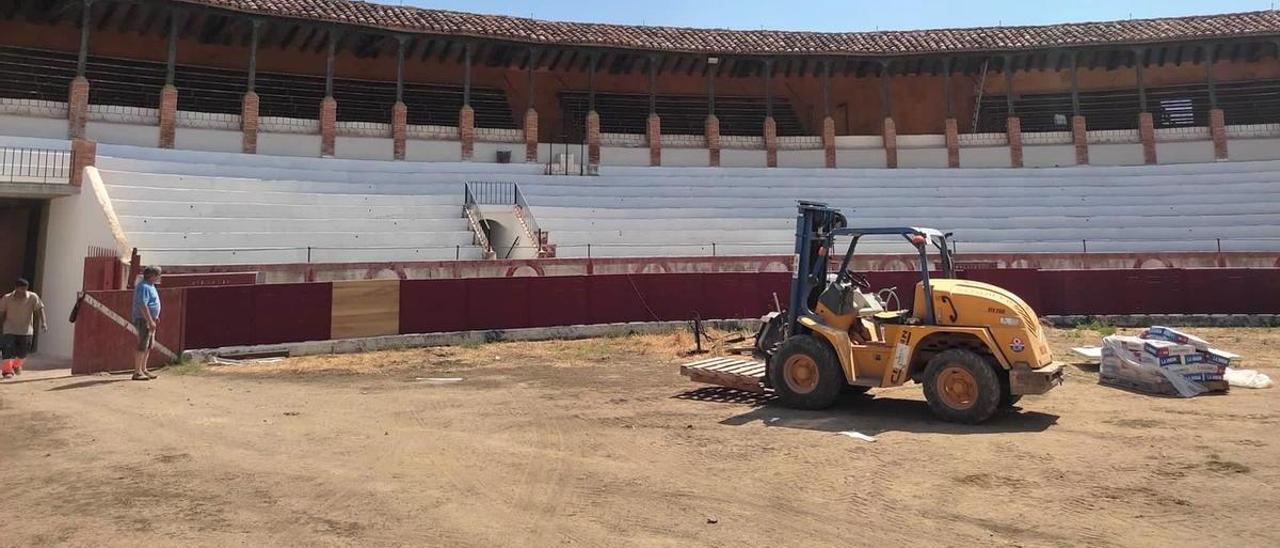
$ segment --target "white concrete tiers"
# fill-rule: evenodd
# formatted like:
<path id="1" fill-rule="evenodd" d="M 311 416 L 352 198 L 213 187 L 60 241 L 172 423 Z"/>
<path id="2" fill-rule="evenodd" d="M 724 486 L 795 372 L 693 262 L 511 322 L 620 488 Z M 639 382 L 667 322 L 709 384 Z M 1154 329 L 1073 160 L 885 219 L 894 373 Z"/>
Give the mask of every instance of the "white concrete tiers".
<path id="1" fill-rule="evenodd" d="M 121 227 L 148 263 L 167 265 L 423 261 L 464 259 L 473 261 L 484 256 L 462 214 L 464 184 L 477 170 L 469 164 L 432 164 L 430 171 L 415 163 L 296 158 L 226 153 L 175 151 L 109 145 L 100 147 L 97 164 Z M 512 172 L 529 171 L 517 165 Z"/>
<path id="2" fill-rule="evenodd" d="M 954 232 L 960 252 L 1203 251 L 1226 250 L 1280 250 L 1280 161 L 1120 167 L 1082 167 L 1039 169 L 877 169 L 603 168 L 599 178 L 527 178 L 520 183 L 543 229 L 549 230 L 559 256 L 694 255 L 754 253 L 791 253 L 796 200 L 822 201 L 843 209 L 854 226 L 923 225 Z M 872 252 L 903 252 L 906 248 L 894 238 L 863 242 L 862 248 Z"/>

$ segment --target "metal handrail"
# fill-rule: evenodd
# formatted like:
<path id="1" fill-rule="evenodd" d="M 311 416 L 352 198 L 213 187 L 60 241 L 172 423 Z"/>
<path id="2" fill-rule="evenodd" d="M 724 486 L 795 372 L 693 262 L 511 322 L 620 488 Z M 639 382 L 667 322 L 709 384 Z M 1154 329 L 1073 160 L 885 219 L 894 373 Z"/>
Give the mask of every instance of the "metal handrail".
<path id="1" fill-rule="evenodd" d="M 491 244 L 487 235 L 484 230 L 484 219 L 483 214 L 480 209 L 471 188 L 470 183 L 464 183 L 464 194 L 463 217 L 468 220 L 468 224 L 473 233 L 474 243 L 482 248 L 487 256 L 491 256 L 493 252 Z M 313 249 L 309 247 L 308 250 Z"/>
<path id="2" fill-rule="evenodd" d="M 72 166 L 72 152 L 68 150 L 0 146 L 0 181 L 15 183 L 23 182 L 32 183 L 69 183 Z"/>

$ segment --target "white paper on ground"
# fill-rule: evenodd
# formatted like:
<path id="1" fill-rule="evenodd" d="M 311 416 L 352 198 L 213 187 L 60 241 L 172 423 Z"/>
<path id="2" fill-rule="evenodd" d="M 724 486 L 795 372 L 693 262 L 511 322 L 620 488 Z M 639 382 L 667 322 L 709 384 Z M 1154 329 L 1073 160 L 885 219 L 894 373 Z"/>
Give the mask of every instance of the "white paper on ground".
<path id="1" fill-rule="evenodd" d="M 1072 352 L 1088 359 L 1096 361 L 1101 360 L 1102 348 L 1095 346 L 1091 346 L 1089 347 L 1075 347 L 1071 348 Z"/>
<path id="2" fill-rule="evenodd" d="M 1236 369 L 1228 367 L 1225 371 L 1224 378 L 1230 386 L 1236 387 L 1260 389 L 1271 388 L 1273 384 L 1272 380 L 1266 375 L 1255 370 Z"/>
<path id="3" fill-rule="evenodd" d="M 840 432 L 841 435 L 843 435 L 860 440 L 868 442 L 875 442 L 877 438 L 855 431 L 848 431 Z"/>

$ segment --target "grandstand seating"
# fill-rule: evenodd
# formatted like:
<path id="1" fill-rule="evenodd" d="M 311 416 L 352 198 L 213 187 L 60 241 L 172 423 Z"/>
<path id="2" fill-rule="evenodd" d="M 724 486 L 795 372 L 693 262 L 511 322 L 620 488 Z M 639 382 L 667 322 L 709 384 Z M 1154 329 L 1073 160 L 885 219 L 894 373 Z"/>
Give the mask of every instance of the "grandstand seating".
<path id="1" fill-rule="evenodd" d="M 591 256 L 790 254 L 794 228 L 794 201 L 800 199 L 824 201 L 844 209 L 851 224 L 862 226 L 908 225 L 931 226 L 954 232 L 960 252 L 1079 252 L 1087 245 L 1088 251 L 1214 251 L 1220 237 L 1222 250 L 1280 250 L 1280 188 L 1273 183 L 1280 161 L 1162 166 L 1001 170 L 933 169 L 857 170 L 653 168 L 602 168 L 600 178 L 527 178 L 520 184 L 542 228 L 549 231 L 559 257 L 586 256 L 589 243 Z M 874 252 L 905 252 L 904 243 L 890 239 L 866 242 L 859 247 Z"/>
<path id="2" fill-rule="evenodd" d="M 1280 251 L 1280 188 L 1274 184 L 1280 161 L 1145 166 L 1036 169 L 917 169 L 603 168 L 599 177 L 546 176 L 537 164 L 423 163 L 246 155 L 101 145 L 97 164 L 131 245 L 138 247 L 149 262 L 165 265 L 306 262 L 308 246 L 312 262 L 350 262 L 476 259 L 482 256 L 460 211 L 465 181 L 517 182 L 541 228 L 548 231 L 559 257 L 757 255 L 791 253 L 795 199 L 818 200 L 843 208 L 853 226 L 925 225 L 955 232 L 959 252 L 1057 252 L 1102 251 L 1251 251 Z M 867 252 L 907 253 L 904 243 L 890 239 L 862 243 Z"/>
<path id="3" fill-rule="evenodd" d="M 314 263 L 480 259 L 483 254 L 462 214 L 462 188 L 474 166 L 467 164 L 440 164 L 424 174 L 419 163 L 331 160 L 211 153 L 199 153 L 104 145 L 99 147 L 97 165 L 129 244 L 139 249 L 148 262 L 165 265 Z M 510 172 L 526 166 L 509 166 Z"/>

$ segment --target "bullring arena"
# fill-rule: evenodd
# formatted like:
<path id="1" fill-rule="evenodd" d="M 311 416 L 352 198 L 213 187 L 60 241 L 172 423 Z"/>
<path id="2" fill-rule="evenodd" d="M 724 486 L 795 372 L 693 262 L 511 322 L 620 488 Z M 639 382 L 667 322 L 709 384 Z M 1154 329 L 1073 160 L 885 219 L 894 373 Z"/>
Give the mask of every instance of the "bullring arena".
<path id="1" fill-rule="evenodd" d="M 1025 27 L 834 33 L 698 29 L 557 22 L 335 0 L 0 0 L 0 282 L 26 277 L 45 302 L 50 323 L 22 375 L 0 382 L 0 506 L 5 507 L 0 545 L 874 545 L 1276 545 L 1275 390 L 1232 388 L 1228 394 L 1171 399 L 1100 384 L 1099 366 L 1070 349 L 1170 324 L 1245 357 L 1243 366 L 1276 377 L 1280 292 L 1280 11 Z M 1062 387 L 1020 400 L 979 425 L 939 421 L 918 382 L 842 395 L 832 409 L 804 411 L 781 405 L 775 395 L 690 383 L 679 366 L 699 358 L 742 358 L 762 315 L 783 308 L 807 256 L 796 249 L 797 200 L 830 203 L 858 227 L 932 226 L 949 232 L 958 278 L 1001 286 L 1025 301 L 1064 372 Z M 129 382 L 131 293 L 146 264 L 163 267 L 163 313 L 150 363 L 167 365 L 155 382 Z M 894 287 L 909 310 L 921 263 L 901 241 L 866 240 L 850 264 L 877 290 Z"/>

